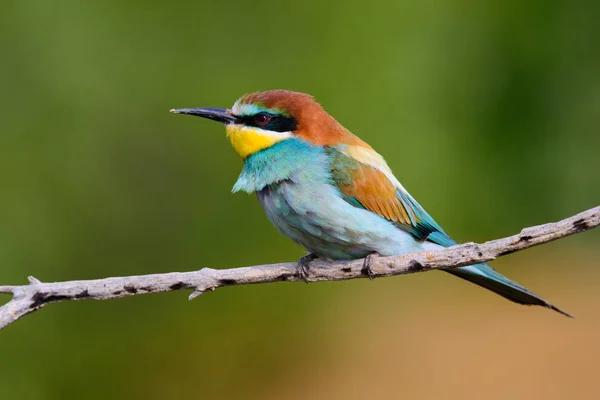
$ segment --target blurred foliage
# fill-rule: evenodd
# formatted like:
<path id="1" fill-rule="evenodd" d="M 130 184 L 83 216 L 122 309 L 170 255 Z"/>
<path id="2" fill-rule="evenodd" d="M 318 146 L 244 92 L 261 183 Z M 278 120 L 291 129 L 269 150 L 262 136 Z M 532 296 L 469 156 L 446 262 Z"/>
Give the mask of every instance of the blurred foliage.
<path id="1" fill-rule="evenodd" d="M 0 283 L 17 284 L 30 274 L 47 281 L 247 265 L 297 259 L 303 250 L 274 232 L 254 197 L 229 194 L 242 163 L 225 142 L 222 125 L 168 114 L 170 107 L 229 106 L 243 93 L 283 87 L 313 94 L 339 121 L 379 150 L 411 193 L 458 240 L 479 241 L 514 233 L 524 226 L 553 221 L 598 204 L 600 197 L 600 54 L 598 48 L 600 9 L 582 1 L 373 1 L 306 1 L 298 3 L 275 1 L 146 1 L 4 0 L 0 14 L 0 86 Z M 591 232 L 499 261 L 494 265 L 581 318 L 573 322 L 542 310 L 519 307 L 439 273 L 375 281 L 314 284 L 279 284 L 225 289 L 187 304 L 182 293 L 138 297 L 107 302 L 79 302 L 52 306 L 0 332 L 0 385 L 3 398 L 36 399 L 175 398 L 396 398 L 399 390 L 409 398 L 514 398 L 518 394 L 526 398 L 598 398 L 600 392 L 591 374 L 600 355 L 598 313 L 598 232 Z"/>

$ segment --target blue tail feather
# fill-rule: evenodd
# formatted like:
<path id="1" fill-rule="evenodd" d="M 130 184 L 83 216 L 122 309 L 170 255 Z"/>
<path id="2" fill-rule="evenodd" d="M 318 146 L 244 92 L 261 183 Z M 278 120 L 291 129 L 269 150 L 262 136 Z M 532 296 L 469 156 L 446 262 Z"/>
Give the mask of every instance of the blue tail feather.
<path id="1" fill-rule="evenodd" d="M 444 270 L 447 272 L 471 282 L 492 291 L 505 298 L 519 304 L 528 305 L 539 305 L 551 309 L 573 319 L 573 316 L 566 312 L 551 304 L 526 288 L 514 282 L 500 274 L 487 264 L 475 264 L 477 265 Z"/>
<path id="2" fill-rule="evenodd" d="M 526 305 L 539 305 L 556 311 L 564 315 L 572 318 L 573 316 L 551 304 L 526 288 L 514 282 L 500 274 L 487 264 L 477 264 L 475 265 L 443 270 L 487 289 L 516 303 Z M 453 239 L 449 237 L 437 223 L 433 219 L 410 195 L 399 190 L 398 195 L 404 205 L 409 207 L 417 217 L 418 223 L 411 226 L 409 231 L 417 238 L 435 243 L 445 247 L 449 247 L 457 244 Z"/>

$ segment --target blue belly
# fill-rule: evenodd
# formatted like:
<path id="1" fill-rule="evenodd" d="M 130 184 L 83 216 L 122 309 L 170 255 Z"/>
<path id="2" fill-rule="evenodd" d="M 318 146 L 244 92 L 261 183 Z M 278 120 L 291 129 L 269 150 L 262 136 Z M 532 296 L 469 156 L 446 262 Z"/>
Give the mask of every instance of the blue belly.
<path id="1" fill-rule="evenodd" d="M 258 198 L 264 209 L 267 217 L 281 233 L 321 258 L 334 259 L 353 259 L 362 258 L 375 251 L 382 255 L 396 255 L 425 250 L 426 243 L 416 241 L 413 236 L 401 230 L 385 219 L 369 211 L 354 207 L 341 198 L 338 189 L 327 183 L 302 182 L 298 183 L 289 180 L 268 186 L 257 192 Z M 426 247 L 437 247 L 435 244 Z"/>

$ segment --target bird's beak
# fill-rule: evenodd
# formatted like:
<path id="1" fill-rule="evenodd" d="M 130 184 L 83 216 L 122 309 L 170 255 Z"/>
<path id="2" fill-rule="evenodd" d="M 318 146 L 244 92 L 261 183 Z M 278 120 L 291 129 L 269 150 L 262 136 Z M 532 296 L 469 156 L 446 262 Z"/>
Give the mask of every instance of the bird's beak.
<path id="1" fill-rule="evenodd" d="M 227 109 L 215 108 L 184 108 L 182 109 L 171 109 L 170 112 L 177 114 L 185 114 L 197 116 L 209 119 L 223 123 L 227 125 L 230 124 L 235 124 L 238 120 L 236 116 L 231 113 L 231 110 Z"/>

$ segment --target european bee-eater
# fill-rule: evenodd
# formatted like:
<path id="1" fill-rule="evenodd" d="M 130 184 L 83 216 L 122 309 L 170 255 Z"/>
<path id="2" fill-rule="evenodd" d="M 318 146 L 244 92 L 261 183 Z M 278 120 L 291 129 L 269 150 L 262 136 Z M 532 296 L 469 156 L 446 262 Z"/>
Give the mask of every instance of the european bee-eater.
<path id="1" fill-rule="evenodd" d="M 382 156 L 366 143 L 346 129 L 324 110 L 310 95 L 284 90 L 274 90 L 243 95 L 230 109 L 206 108 L 172 109 L 173 113 L 193 115 L 225 123 L 226 134 L 235 150 L 243 159 L 244 167 L 232 191 L 256 192 L 268 218 L 281 233 L 310 251 L 299 263 L 301 272 L 313 258 L 340 260 L 365 258 L 367 266 L 371 255 L 391 256 L 452 246 L 456 244 L 407 191 L 393 174 Z M 485 263 L 445 271 L 490 290 L 516 303 L 527 305 L 539 305 L 569 315 L 532 292 L 500 274 Z"/>

